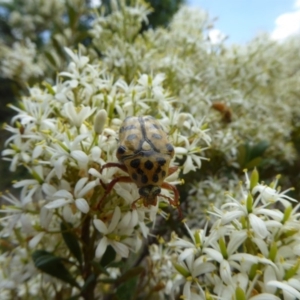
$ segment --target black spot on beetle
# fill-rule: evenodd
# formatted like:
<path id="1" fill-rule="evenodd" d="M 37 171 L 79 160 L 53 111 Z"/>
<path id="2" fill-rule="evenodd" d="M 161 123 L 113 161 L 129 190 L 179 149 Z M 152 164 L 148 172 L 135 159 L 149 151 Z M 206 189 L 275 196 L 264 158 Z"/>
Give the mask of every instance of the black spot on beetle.
<path id="1" fill-rule="evenodd" d="M 142 175 L 141 180 L 141 182 L 145 184 L 146 183 L 148 182 L 148 178 L 147 175 L 143 174 L 145 175 Z"/>
<path id="2" fill-rule="evenodd" d="M 157 139 L 162 139 L 162 136 L 160 134 L 154 133 L 152 134 L 152 138 Z"/>
<path id="3" fill-rule="evenodd" d="M 149 160 L 147 160 L 144 164 L 144 165 L 147 170 L 151 170 L 154 166 L 154 164 Z"/>
<path id="4" fill-rule="evenodd" d="M 121 155 L 125 153 L 126 151 L 126 147 L 121 145 L 121 146 L 118 147 L 117 152 L 117 153 Z"/>
<path id="5" fill-rule="evenodd" d="M 166 175 L 166 172 L 164 170 L 161 172 L 163 179 Z"/>
<path id="6" fill-rule="evenodd" d="M 161 166 L 158 166 L 156 170 L 155 171 L 156 174 L 159 174 L 160 173 L 162 169 Z"/>
<path id="7" fill-rule="evenodd" d="M 159 178 L 158 174 L 154 174 L 152 178 L 152 181 L 155 183 L 157 183 L 159 179 Z"/>
<path id="8" fill-rule="evenodd" d="M 132 179 L 136 181 L 137 181 L 138 177 L 139 176 L 135 173 L 132 173 Z"/>
<path id="9" fill-rule="evenodd" d="M 140 164 L 140 159 L 135 159 L 130 162 L 130 166 L 133 168 L 138 168 Z"/>
<path id="10" fill-rule="evenodd" d="M 143 175 L 144 175 L 144 171 L 142 169 L 138 168 L 137 171 L 138 174 Z"/>
<path id="11" fill-rule="evenodd" d="M 166 163 L 166 160 L 162 157 L 157 157 L 156 160 L 159 165 L 162 166 Z"/>
<path id="12" fill-rule="evenodd" d="M 126 139 L 129 141 L 131 141 L 137 138 L 137 135 L 135 134 L 132 134 L 128 135 Z"/>
<path id="13" fill-rule="evenodd" d="M 168 144 L 170 143 L 166 144 L 166 148 L 168 152 L 173 152 L 174 151 L 174 147 L 170 144 Z"/>

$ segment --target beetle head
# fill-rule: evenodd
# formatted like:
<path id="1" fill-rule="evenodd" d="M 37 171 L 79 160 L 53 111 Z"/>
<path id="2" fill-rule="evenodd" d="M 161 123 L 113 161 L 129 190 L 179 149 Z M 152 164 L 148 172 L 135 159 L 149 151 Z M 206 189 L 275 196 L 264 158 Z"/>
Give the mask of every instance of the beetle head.
<path id="1" fill-rule="evenodd" d="M 148 207 L 149 205 L 153 205 L 155 206 L 157 202 L 157 197 L 160 193 L 161 192 L 161 188 L 159 186 L 149 185 L 147 186 L 146 186 L 139 188 L 139 193 L 143 200 L 144 204 L 144 206 Z"/>

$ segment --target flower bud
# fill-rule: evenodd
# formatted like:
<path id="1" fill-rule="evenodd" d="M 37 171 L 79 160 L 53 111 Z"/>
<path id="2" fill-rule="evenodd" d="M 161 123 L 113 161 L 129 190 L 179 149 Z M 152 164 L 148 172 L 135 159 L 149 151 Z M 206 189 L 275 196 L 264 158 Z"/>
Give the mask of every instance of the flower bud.
<path id="1" fill-rule="evenodd" d="M 102 109 L 96 114 L 94 122 L 94 129 L 97 134 L 101 134 L 103 130 L 104 126 L 106 122 L 107 117 L 107 113 L 106 110 Z"/>

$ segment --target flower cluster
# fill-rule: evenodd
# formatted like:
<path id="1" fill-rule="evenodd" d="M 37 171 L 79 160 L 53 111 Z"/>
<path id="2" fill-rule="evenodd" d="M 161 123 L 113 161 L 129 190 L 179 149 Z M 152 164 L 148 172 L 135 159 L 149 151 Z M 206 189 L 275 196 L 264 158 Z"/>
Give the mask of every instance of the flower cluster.
<path id="1" fill-rule="evenodd" d="M 243 188 L 243 194 L 235 198 L 228 194 L 228 203 L 223 204 L 220 208 L 216 207 L 211 212 L 217 219 L 212 225 L 200 228 L 195 225 L 191 228 L 184 222 L 189 238 L 181 238 L 174 233 L 171 240 L 160 247 L 152 248 L 150 259 L 155 263 L 154 268 L 162 263 L 169 272 L 157 272 L 156 281 L 163 283 L 162 295 L 178 295 L 178 287 L 183 285 L 181 292 L 183 299 L 214 299 L 215 297 L 223 299 L 292 299 L 299 298 L 300 294 L 299 282 L 300 278 L 299 249 L 299 204 L 292 208 L 292 202 L 296 201 L 285 194 L 289 191 L 280 192 L 276 187 L 277 180 L 268 186 L 258 183 L 258 174 L 256 170 L 252 172 L 250 181 L 246 176 L 246 183 Z"/>
<path id="2" fill-rule="evenodd" d="M 295 199 L 299 194 L 300 115 L 296 109 L 300 92 L 299 77 L 299 39 L 293 38 L 279 44 L 265 35 L 259 36 L 247 45 L 227 45 L 223 36 L 214 42 L 213 21 L 205 11 L 183 6 L 165 28 L 144 30 L 151 7 L 143 0 L 114 0 L 100 6 L 100 1 L 31 0 L 27 1 L 10 1 L 13 5 L 7 7 L 11 38 L 0 42 L 0 70 L 3 77 L 29 89 L 17 102 L 9 105 L 16 115 L 3 128 L 10 133 L 1 156 L 7 162 L 11 172 L 20 171 L 20 177 L 13 184 L 14 191 L 1 194 L 3 202 L 0 211 L 0 290 L 2 299 L 48 299 L 59 298 L 106 299 L 114 295 L 118 298 L 154 299 L 157 295 L 161 299 L 300 299 L 299 280 L 299 205 L 292 206 L 289 186 L 295 185 Z M 165 162 L 152 156 L 142 170 L 133 163 L 130 170 L 117 160 L 125 142 L 119 131 L 134 130 L 141 129 L 132 135 L 143 150 L 153 146 L 153 142 L 146 134 L 152 130 L 164 130 L 169 137 L 156 136 L 159 147 L 174 145 L 174 155 L 158 196 L 148 205 L 137 186 L 128 176 L 146 173 L 156 179 L 152 165 Z M 133 123 L 125 130 L 122 122 L 129 117 L 153 116 L 159 122 L 145 127 Z M 244 184 L 239 181 L 242 170 L 257 167 L 262 178 L 260 183 L 255 169 Z M 180 223 L 175 209 L 178 190 L 181 204 L 177 212 L 186 218 Z M 142 151 L 129 159 L 143 160 Z M 278 171 L 284 177 L 271 182 Z M 282 193 L 278 185 L 285 185 Z M 158 166 L 156 173 L 163 174 Z"/>
<path id="3" fill-rule="evenodd" d="M 41 63 L 37 63 L 36 57 L 37 53 L 35 44 L 34 44 L 27 38 L 24 43 L 16 42 L 13 45 L 12 49 L 0 44 L 1 52 L 0 59 L 1 57 L 0 70 L 1 74 L 4 78 L 8 78 L 8 79 L 27 82 L 29 80 L 34 77 L 35 78 L 40 77 L 44 75 L 44 65 Z"/>
<path id="4" fill-rule="evenodd" d="M 2 152 L 3 157 L 10 162 L 10 170 L 14 171 L 19 167 L 24 165 L 31 177 L 14 183 L 14 188 L 21 189 L 19 200 L 12 195 L 3 196 L 8 203 L 0 211 L 6 215 L 1 221 L 2 226 L 1 237 L 10 237 L 10 243 L 18 245 L 14 251 L 22 251 L 28 255 L 27 261 L 31 261 L 29 257 L 37 249 L 62 255 L 67 248 L 61 244 L 60 230 L 62 226 L 83 241 L 82 250 L 87 242 L 92 249 L 86 261 L 80 263 L 88 265 L 94 259 L 99 261 L 108 252 L 114 251 L 119 258 L 127 258 L 131 253 L 137 253 L 150 232 L 149 224 L 155 225 L 157 216 L 161 215 L 166 218 L 168 214 L 164 210 L 166 199 L 174 197 L 170 191 L 162 189 L 162 194 L 156 206 L 145 207 L 138 202 L 132 210 L 132 204 L 140 197 L 135 183 L 118 183 L 102 202 L 105 193 L 105 185 L 122 174 L 117 168 L 107 168 L 101 172 L 101 168 L 108 162 L 117 162 L 116 151 L 118 144 L 118 131 L 124 118 L 134 115 L 148 115 L 157 116 L 161 124 L 169 134 L 169 139 L 175 150 L 175 156 L 171 163 L 172 167 L 176 165 L 180 168 L 166 180 L 173 185 L 180 184 L 179 171 L 186 173 L 201 167 L 201 160 L 206 158 L 199 155 L 209 144 L 210 138 L 204 125 L 187 113 L 181 113 L 179 109 L 174 109 L 172 103 L 176 100 L 163 89 L 164 75 L 160 73 L 153 77 L 145 74 L 129 84 L 120 79 L 115 81 L 97 65 L 89 64 L 89 58 L 81 54 L 65 49 L 71 59 L 67 72 L 61 72 L 56 86 L 47 85 L 44 90 L 36 87 L 30 89 L 30 95 L 23 98 L 19 107 L 11 106 L 17 113 L 10 124 L 5 126 L 12 134 L 6 143 L 7 149 Z M 22 236 L 22 242 L 17 240 L 17 236 Z M 19 278 L 18 285 L 23 282 Z M 23 267 L 28 269 L 28 263 Z M 6 272 L 5 265 L 2 271 Z"/>

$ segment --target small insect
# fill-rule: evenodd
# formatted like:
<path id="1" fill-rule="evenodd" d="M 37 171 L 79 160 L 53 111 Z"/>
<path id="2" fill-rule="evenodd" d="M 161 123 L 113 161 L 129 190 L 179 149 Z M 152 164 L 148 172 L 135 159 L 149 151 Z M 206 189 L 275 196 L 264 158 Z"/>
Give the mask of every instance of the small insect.
<path id="1" fill-rule="evenodd" d="M 215 102 L 212 104 L 212 108 L 218 111 L 222 114 L 222 118 L 224 122 L 229 123 L 232 121 L 232 112 L 230 108 L 225 104 L 221 102 Z"/>
<path id="2" fill-rule="evenodd" d="M 139 193 L 141 197 L 133 202 L 132 208 L 139 199 L 143 199 L 144 206 L 157 205 L 157 195 L 167 199 L 171 205 L 176 206 L 181 214 L 179 203 L 179 194 L 176 187 L 164 181 L 165 178 L 176 171 L 178 167 L 169 167 L 170 162 L 174 155 L 174 147 L 168 141 L 167 134 L 157 120 L 151 116 L 144 116 L 142 117 L 127 117 L 122 124 L 119 131 L 119 144 L 116 155 L 120 163 L 107 163 L 102 167 L 101 172 L 104 168 L 117 167 L 126 172 L 129 176 L 120 176 L 115 178 L 107 185 L 105 194 L 98 204 L 98 209 L 101 203 L 117 182 L 134 182 L 139 189 Z M 167 189 L 173 191 L 174 199 L 161 194 L 161 188 Z"/>

